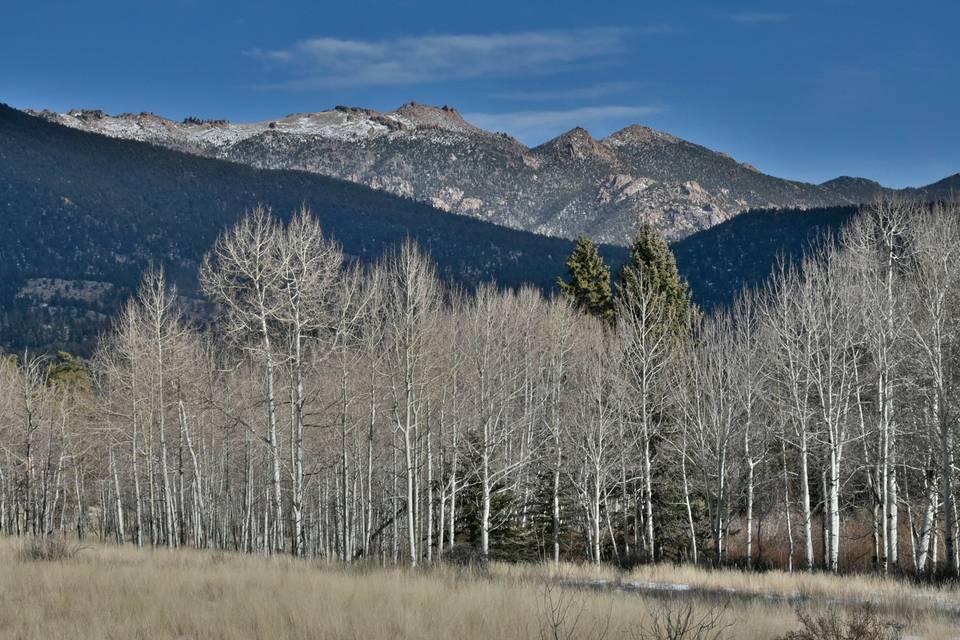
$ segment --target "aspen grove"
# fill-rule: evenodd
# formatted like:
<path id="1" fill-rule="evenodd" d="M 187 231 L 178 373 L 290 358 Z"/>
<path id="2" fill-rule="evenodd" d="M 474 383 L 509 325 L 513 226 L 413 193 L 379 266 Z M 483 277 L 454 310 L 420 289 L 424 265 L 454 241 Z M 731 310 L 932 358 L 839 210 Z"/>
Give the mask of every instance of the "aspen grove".
<path id="1" fill-rule="evenodd" d="M 197 322 L 159 269 L 149 272 L 89 362 L 27 354 L 0 361 L 0 530 L 9 535 L 98 537 L 117 544 L 205 548 L 417 566 L 470 558 L 628 563 L 668 561 L 752 567 L 958 574 L 956 434 L 960 405 L 960 206 L 883 201 L 864 208 L 854 221 L 795 265 L 783 264 L 760 291 L 746 291 L 728 307 L 704 313 L 663 294 L 636 257 L 630 282 L 601 316 L 580 309 L 574 297 L 483 285 L 468 292 L 441 282 L 428 255 L 408 241 L 374 265 L 361 266 L 346 258 L 308 210 L 299 211 L 286 223 L 259 207 L 222 234 L 201 267 L 200 284 L 215 313 Z"/>

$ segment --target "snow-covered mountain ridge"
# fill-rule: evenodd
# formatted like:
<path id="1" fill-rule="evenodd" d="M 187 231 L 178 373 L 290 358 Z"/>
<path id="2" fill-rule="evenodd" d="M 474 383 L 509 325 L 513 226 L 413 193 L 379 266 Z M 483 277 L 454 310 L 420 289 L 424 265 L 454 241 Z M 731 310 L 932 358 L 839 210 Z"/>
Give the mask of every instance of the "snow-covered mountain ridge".
<path id="1" fill-rule="evenodd" d="M 583 232 L 601 241 L 625 245 L 644 221 L 650 222 L 672 240 L 712 226 L 751 208 L 805 208 L 862 202 L 888 190 L 878 184 L 861 179 L 842 178 L 818 185 L 775 178 L 723 154 L 641 125 L 631 125 L 599 141 L 580 127 L 532 149 L 505 134 L 485 131 L 467 122 L 454 108 L 410 103 L 390 112 L 343 106 L 322 112 L 292 114 L 276 120 L 246 123 L 189 118 L 179 123 L 150 113 L 111 115 L 92 110 L 31 112 L 63 125 L 108 136 L 136 140 L 262 168 L 303 170 L 343 179 L 432 204 L 441 209 L 514 228 L 571 239 Z"/>

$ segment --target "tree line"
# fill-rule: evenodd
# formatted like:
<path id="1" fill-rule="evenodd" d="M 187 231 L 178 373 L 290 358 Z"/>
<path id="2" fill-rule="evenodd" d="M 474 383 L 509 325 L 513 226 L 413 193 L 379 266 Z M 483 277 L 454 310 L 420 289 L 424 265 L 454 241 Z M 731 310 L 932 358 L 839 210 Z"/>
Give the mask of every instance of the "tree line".
<path id="1" fill-rule="evenodd" d="M 428 564 L 468 551 L 482 558 L 630 563 L 666 561 L 842 571 L 871 566 L 879 572 L 958 575 L 955 432 L 960 410 L 960 206 L 881 201 L 867 208 L 796 266 L 784 265 L 762 289 L 744 291 L 732 305 L 704 314 L 692 303 L 667 245 L 649 226 L 642 229 L 631 249 L 631 261 L 614 277 L 589 239 L 578 240 L 557 297 L 533 288 L 503 289 L 488 284 L 469 292 L 441 284 L 430 258 L 409 240 L 370 267 L 352 262 L 305 208 L 284 223 L 260 206 L 222 234 L 203 262 L 199 281 L 217 312 L 214 322 L 201 322 L 187 311 L 161 270 L 149 271 L 89 362 L 61 357 L 7 357 L 0 365 L 0 530 L 8 534 L 97 536 L 121 544 L 208 548 L 387 563 Z"/>

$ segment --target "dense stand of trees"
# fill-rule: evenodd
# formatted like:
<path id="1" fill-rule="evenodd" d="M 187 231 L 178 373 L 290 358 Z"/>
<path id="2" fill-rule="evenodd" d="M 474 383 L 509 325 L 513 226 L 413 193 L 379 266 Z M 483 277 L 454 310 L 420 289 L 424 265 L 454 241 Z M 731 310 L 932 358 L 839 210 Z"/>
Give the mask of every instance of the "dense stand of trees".
<path id="1" fill-rule="evenodd" d="M 666 244 L 645 229 L 632 249 L 633 262 L 619 275 L 616 297 L 595 276 L 610 278 L 587 240 L 579 242 L 564 296 L 547 299 L 536 289 L 503 290 L 483 285 L 470 295 L 441 286 L 430 259 L 409 241 L 371 268 L 350 265 L 307 210 L 285 224 L 257 208 L 218 240 L 202 266 L 201 285 L 220 313 L 210 329 L 188 323 L 162 271 L 149 273 L 86 368 L 74 359 L 7 358 L 0 368 L 0 530 L 17 536 L 73 532 L 126 544 L 198 547 L 416 565 L 435 562 L 470 545 L 479 554 L 500 558 L 629 562 L 671 560 L 838 571 L 872 566 L 881 572 L 958 573 L 955 436 L 960 409 L 960 224 L 958 206 L 882 202 L 868 208 L 799 267 L 784 267 L 762 291 L 744 293 L 732 307 L 703 315 L 691 305 Z"/>

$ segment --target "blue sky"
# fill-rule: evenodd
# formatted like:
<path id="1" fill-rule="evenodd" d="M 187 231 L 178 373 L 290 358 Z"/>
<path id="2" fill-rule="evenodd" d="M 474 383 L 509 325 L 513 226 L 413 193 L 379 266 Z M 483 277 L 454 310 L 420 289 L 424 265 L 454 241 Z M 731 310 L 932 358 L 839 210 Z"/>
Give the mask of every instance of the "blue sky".
<path id="1" fill-rule="evenodd" d="M 837 0 L 742 2 L 545 2 L 531 1 L 253 2 L 209 3 L 181 0 L 154 2 L 5 2 L 0 21 L 0 100 L 21 108 L 101 108 L 111 113 L 149 111 L 177 119 L 189 116 L 251 120 L 325 109 L 340 104 L 390 110 L 409 100 L 454 106 L 477 125 L 510 133 L 533 145 L 580 124 L 599 137 L 638 121 L 730 154 L 773 175 L 818 182 L 843 174 L 870 177 L 891 186 L 922 185 L 960 171 L 960 47 L 955 32 L 960 20 L 960 4 L 951 0 Z"/>

